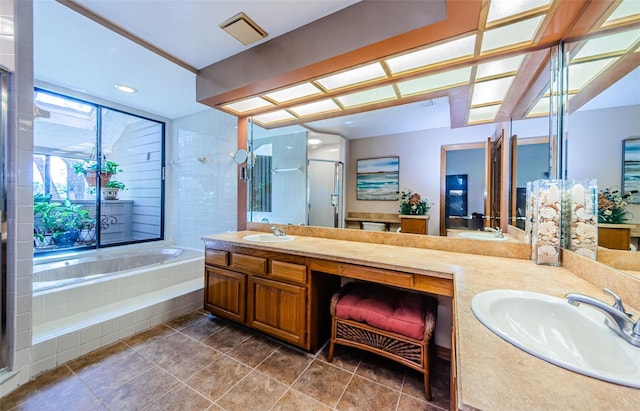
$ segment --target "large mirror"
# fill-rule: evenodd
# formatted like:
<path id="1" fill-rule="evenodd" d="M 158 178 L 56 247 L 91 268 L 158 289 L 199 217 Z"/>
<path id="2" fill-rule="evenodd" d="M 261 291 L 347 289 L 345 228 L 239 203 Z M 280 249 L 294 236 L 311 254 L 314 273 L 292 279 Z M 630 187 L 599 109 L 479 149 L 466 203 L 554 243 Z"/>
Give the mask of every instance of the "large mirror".
<path id="1" fill-rule="evenodd" d="M 566 45 L 566 57 L 569 62 L 568 145 L 567 177 L 580 180 L 596 177 L 599 190 L 609 189 L 613 191 L 622 189 L 623 153 L 623 140 L 640 137 L 640 28 L 601 35 L 593 35 Z M 598 260 L 629 273 L 640 276 L 640 254 L 637 250 L 640 233 L 640 203 L 631 203 L 627 205 L 626 225 L 631 226 L 620 229 L 630 235 L 629 246 L 623 246 L 624 250 L 599 248 Z"/>

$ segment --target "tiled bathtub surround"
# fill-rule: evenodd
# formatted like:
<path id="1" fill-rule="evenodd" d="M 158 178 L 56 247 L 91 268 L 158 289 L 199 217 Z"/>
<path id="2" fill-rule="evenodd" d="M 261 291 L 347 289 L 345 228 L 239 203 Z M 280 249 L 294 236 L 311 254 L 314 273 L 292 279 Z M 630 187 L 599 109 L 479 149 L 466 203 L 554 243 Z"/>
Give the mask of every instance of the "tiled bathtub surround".
<path id="1" fill-rule="evenodd" d="M 91 351 L 195 309 L 201 307 L 203 282 L 202 275 L 203 258 L 200 252 L 184 250 L 184 259 L 160 265 L 136 269 L 87 282 L 34 293 L 33 300 L 33 333 L 32 374 L 35 375 Z"/>

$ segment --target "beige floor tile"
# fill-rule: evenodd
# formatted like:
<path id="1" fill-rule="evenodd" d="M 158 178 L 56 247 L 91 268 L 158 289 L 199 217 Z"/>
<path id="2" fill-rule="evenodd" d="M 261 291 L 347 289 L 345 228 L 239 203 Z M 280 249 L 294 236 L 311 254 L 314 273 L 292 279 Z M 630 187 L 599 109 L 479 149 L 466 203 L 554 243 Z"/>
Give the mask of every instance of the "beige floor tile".
<path id="1" fill-rule="evenodd" d="M 298 391 L 293 389 L 289 389 L 276 404 L 272 410 L 275 411 L 329 411 L 332 409 L 324 404 L 310 397 L 305 395 Z"/>
<path id="2" fill-rule="evenodd" d="M 293 388 L 331 407 L 335 406 L 348 383 L 352 379 L 353 374 L 322 361 L 315 360 L 303 373 L 297 381 L 293 384 Z"/>
<path id="3" fill-rule="evenodd" d="M 169 335 L 175 333 L 175 330 L 163 324 L 156 327 L 147 330 L 129 337 L 123 340 L 124 343 L 134 348 L 134 349 L 138 349 L 147 344 L 150 344 L 159 339 L 164 338 Z"/>
<path id="4" fill-rule="evenodd" d="M 350 372 L 354 372 L 359 364 L 363 355 L 363 351 L 351 347 L 336 345 L 334 351 L 334 357 L 331 364 Z M 328 353 L 329 345 L 327 344 L 322 351 L 318 354 L 318 358 L 328 362 Z"/>
<path id="5" fill-rule="evenodd" d="M 145 409 L 145 411 L 173 411 L 177 410 L 200 411 L 208 410 L 211 406 L 212 402 L 185 384 L 181 383 L 179 385 L 158 399 Z"/>
<path id="6" fill-rule="evenodd" d="M 115 389 L 102 395 L 102 399 L 109 409 L 122 411 L 127 410 L 141 410 L 155 401 L 176 386 L 179 382 L 175 377 L 158 367 L 154 367 L 143 374 L 132 379 Z"/>
<path id="7" fill-rule="evenodd" d="M 220 353 L 206 345 L 200 343 L 180 333 L 175 333 L 145 346 L 137 351 L 141 355 L 150 360 L 171 374 L 182 380 L 186 379 L 204 367 L 217 359 Z"/>
<path id="8" fill-rule="evenodd" d="M 282 346 L 257 367 L 258 370 L 287 385 L 291 385 L 313 360 L 313 356 L 286 346 Z"/>
<path id="9" fill-rule="evenodd" d="M 391 411 L 395 410 L 399 400 L 400 392 L 381 385 L 369 380 L 356 375 L 349 383 L 336 408 L 338 411 L 368 411 L 373 410 L 382 411 L 386 410 Z"/>
<path id="10" fill-rule="evenodd" d="M 223 395 L 241 379 L 252 370 L 251 368 L 227 356 L 222 355 L 216 360 L 185 381 L 187 385 L 193 388 L 210 400 L 215 401 Z"/>
<path id="11" fill-rule="evenodd" d="M 257 366 L 278 349 L 282 345 L 272 340 L 258 335 L 254 335 L 242 342 L 232 349 L 227 352 L 228 355 L 253 368 Z"/>
<path id="12" fill-rule="evenodd" d="M 287 386 L 272 378 L 257 371 L 252 371 L 235 386 L 221 398 L 216 403 L 228 411 L 259 411 L 271 409 L 287 390 Z"/>
<path id="13" fill-rule="evenodd" d="M 401 394 L 399 403 L 396 411 L 447 411 L 444 409 L 431 404 L 406 395 L 405 394 Z"/>
<path id="14" fill-rule="evenodd" d="M 385 358 L 368 353 L 363 355 L 364 356 L 356 371 L 356 374 L 369 379 L 386 386 L 395 390 L 401 390 L 407 367 Z"/>
<path id="15" fill-rule="evenodd" d="M 201 340 L 201 342 L 221 352 L 227 352 L 254 334 L 246 329 L 237 326 L 229 325 L 221 330 Z"/>
<path id="16" fill-rule="evenodd" d="M 203 319 L 180 329 L 180 332 L 198 341 L 202 341 L 207 338 L 218 332 L 229 325 L 229 323 L 216 317 L 208 316 Z"/>

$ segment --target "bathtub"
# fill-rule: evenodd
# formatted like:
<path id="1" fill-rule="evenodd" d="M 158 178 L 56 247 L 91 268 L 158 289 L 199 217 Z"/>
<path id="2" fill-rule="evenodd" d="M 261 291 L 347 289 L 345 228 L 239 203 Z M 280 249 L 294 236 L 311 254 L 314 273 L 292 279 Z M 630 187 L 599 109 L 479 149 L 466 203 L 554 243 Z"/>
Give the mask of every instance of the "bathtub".
<path id="1" fill-rule="evenodd" d="M 36 375 L 94 350 L 155 326 L 203 306 L 204 266 L 203 251 L 171 246 L 150 246 L 147 244 L 106 249 L 72 256 L 60 261 L 42 260 L 33 266 L 32 331 L 33 358 L 31 375 Z"/>
<path id="2" fill-rule="evenodd" d="M 150 248 L 145 250 L 129 251 L 124 253 L 96 254 L 89 257 L 77 258 L 34 265 L 32 281 L 34 292 L 50 289 L 81 282 L 92 281 L 109 276 L 122 274 L 136 269 L 153 267 L 165 263 L 179 261 L 196 256 L 198 252 L 177 248 Z"/>

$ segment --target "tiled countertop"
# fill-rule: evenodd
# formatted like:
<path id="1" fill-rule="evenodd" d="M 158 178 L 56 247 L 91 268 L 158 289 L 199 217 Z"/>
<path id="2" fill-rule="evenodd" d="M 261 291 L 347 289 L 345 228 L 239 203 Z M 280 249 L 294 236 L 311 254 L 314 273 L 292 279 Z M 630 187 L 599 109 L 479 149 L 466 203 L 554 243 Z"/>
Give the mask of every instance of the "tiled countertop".
<path id="1" fill-rule="evenodd" d="M 541 360 L 513 346 L 491 332 L 476 319 L 470 308 L 471 299 L 479 292 L 492 289 L 518 289 L 562 297 L 569 292 L 584 293 L 600 299 L 606 299 L 601 290 L 564 268 L 535 265 L 532 261 L 398 246 L 299 236 L 293 241 L 278 243 L 256 243 L 243 240 L 244 235 L 255 233 L 250 231 L 207 236 L 202 239 L 218 240 L 268 250 L 276 250 L 293 254 L 454 279 L 454 287 L 457 373 L 458 381 L 458 407 L 467 410 L 545 410 L 556 409 L 571 410 L 624 410 L 637 408 L 640 403 L 640 390 L 605 382 L 569 371 Z M 632 305 L 631 311 L 638 312 Z"/>

